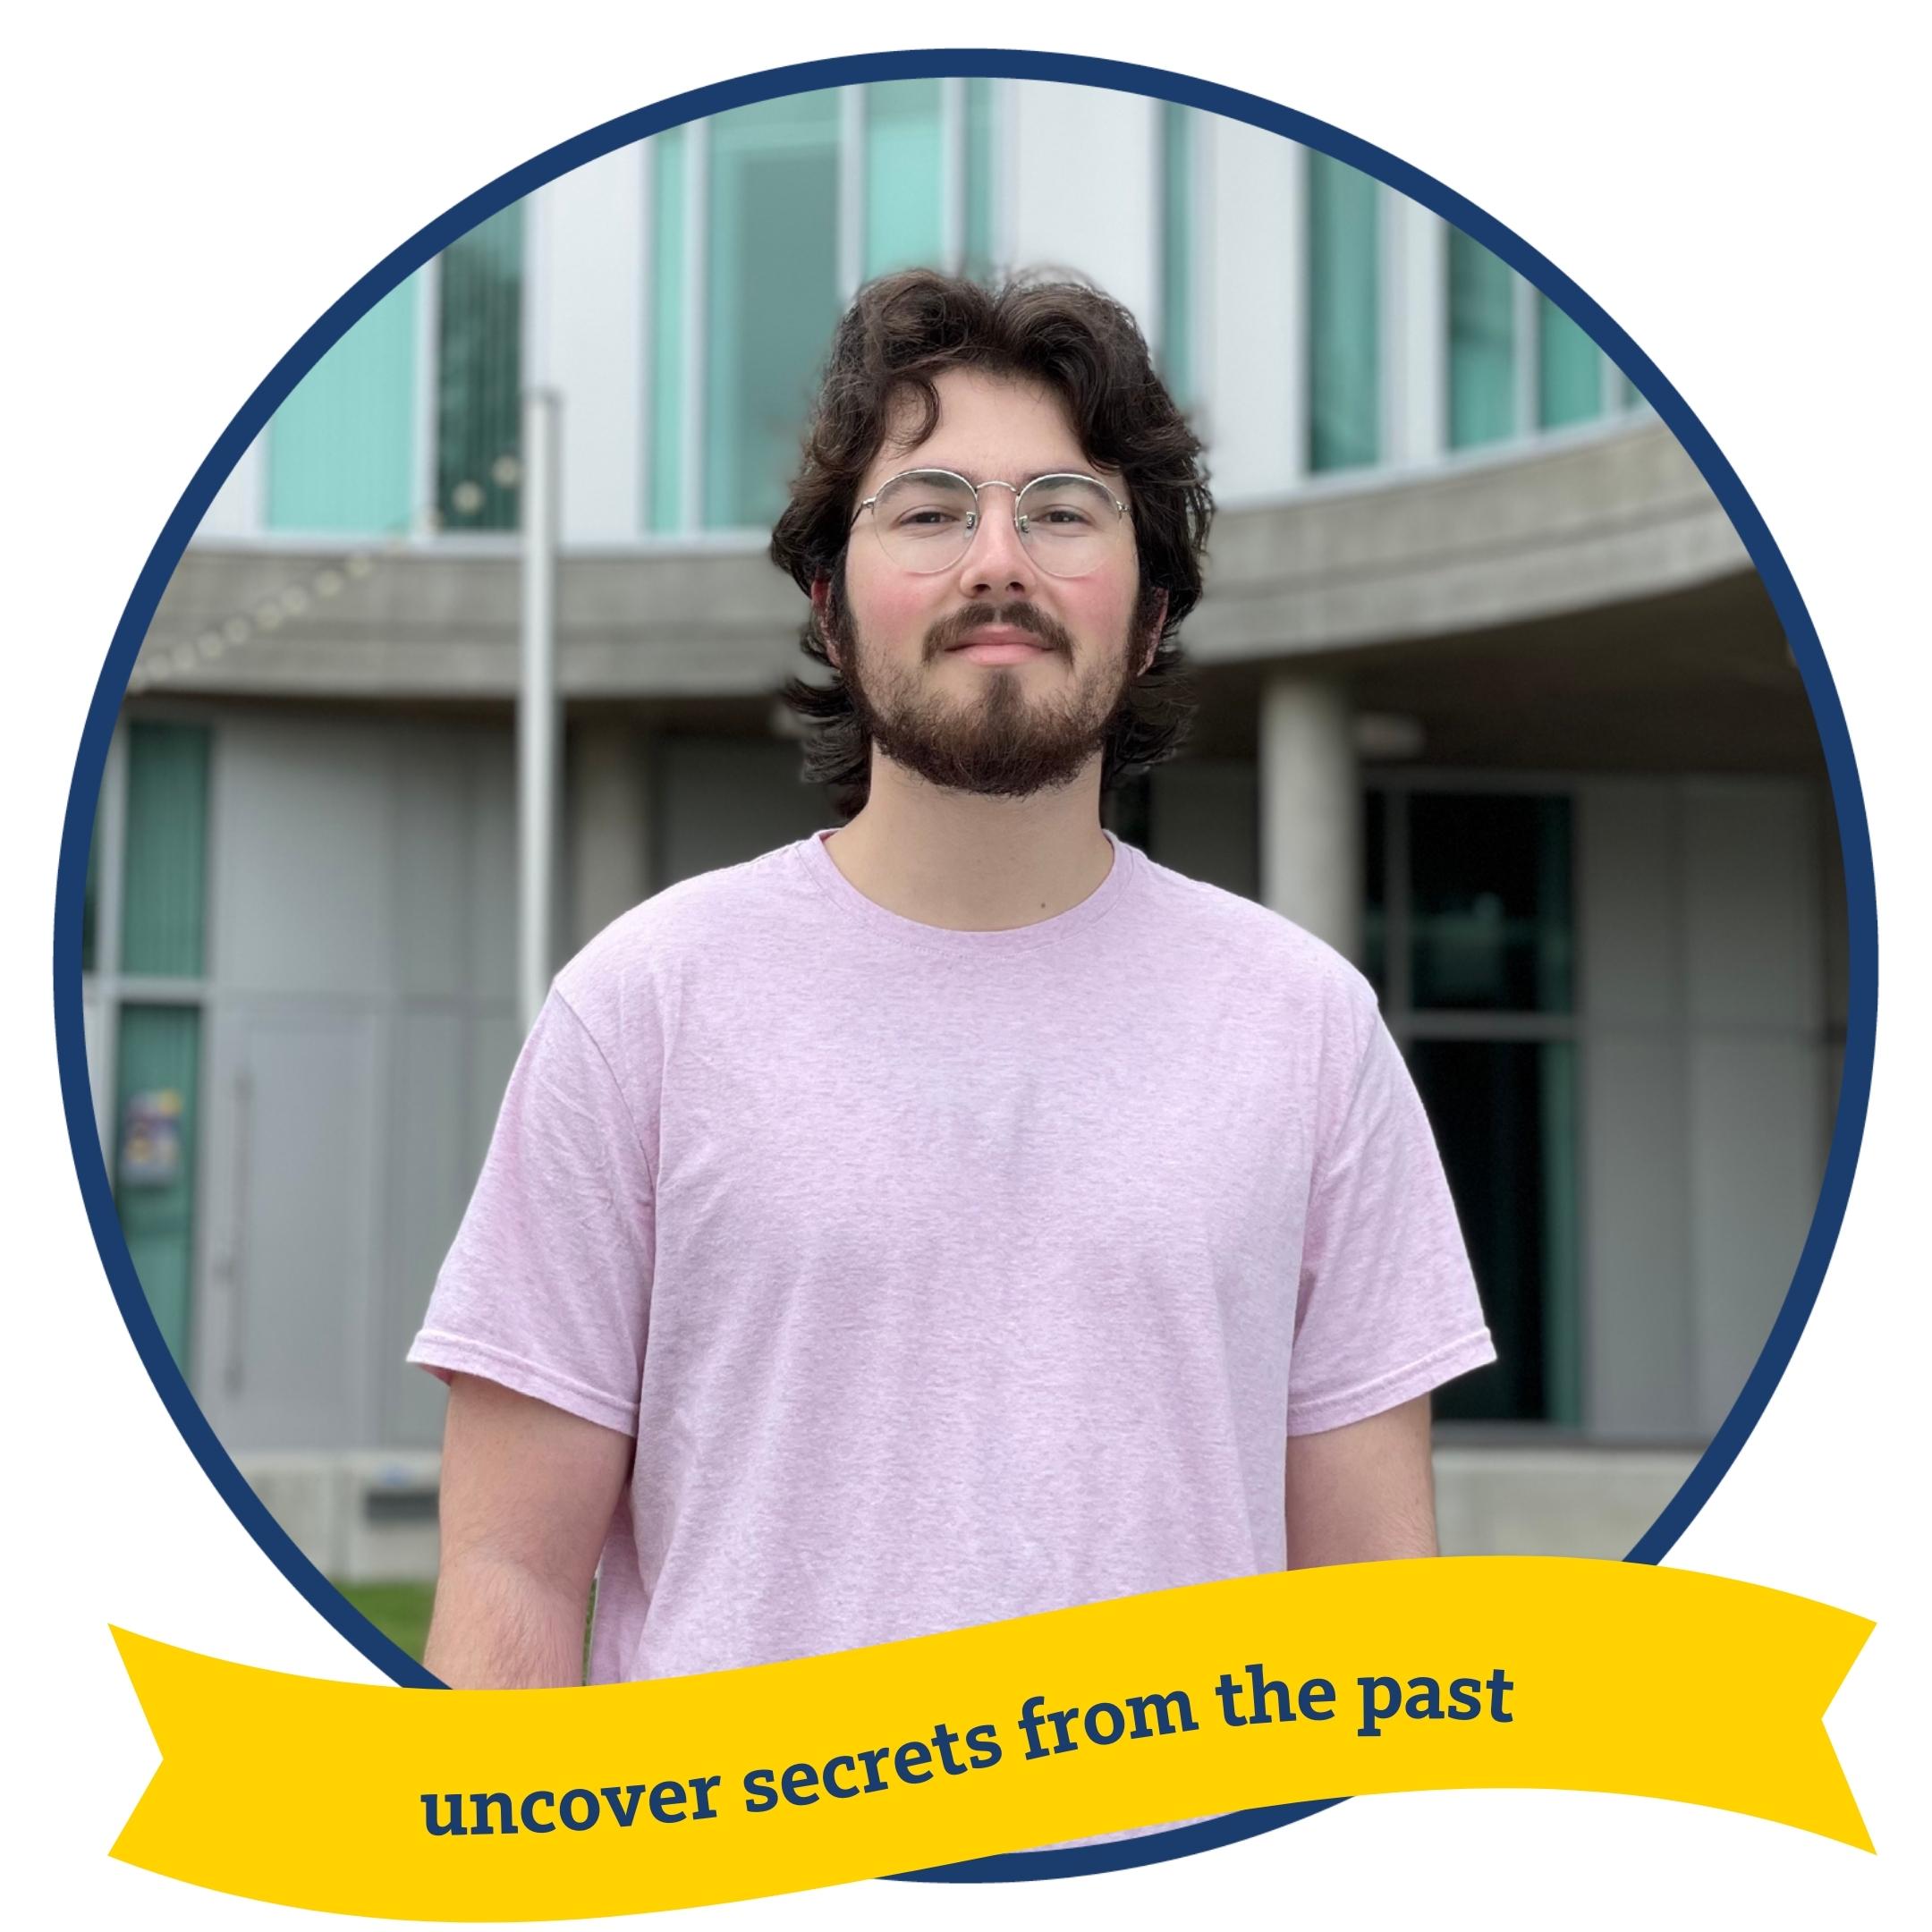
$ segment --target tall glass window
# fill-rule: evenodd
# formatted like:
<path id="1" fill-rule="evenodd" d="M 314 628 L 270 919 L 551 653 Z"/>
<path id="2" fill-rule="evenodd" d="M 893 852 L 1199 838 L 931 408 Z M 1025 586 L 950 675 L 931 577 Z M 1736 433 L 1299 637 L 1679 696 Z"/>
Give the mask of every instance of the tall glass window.
<path id="1" fill-rule="evenodd" d="M 696 528 L 742 530 L 767 526 L 782 507 L 810 394 L 841 309 L 841 263 L 867 277 L 919 264 L 943 266 L 950 239 L 968 275 L 990 275 L 996 239 L 993 81 L 921 80 L 866 84 L 856 117 L 842 114 L 842 90 L 826 90 L 747 106 L 653 138 L 649 145 L 648 430 L 643 462 L 647 527 L 667 535 Z M 841 232 L 848 188 L 841 158 L 857 172 L 856 233 Z M 860 152 L 841 157 L 842 129 L 863 129 Z"/>
<path id="2" fill-rule="evenodd" d="M 1593 340 L 1564 313 L 1539 292 L 1537 298 L 1538 347 L 1538 406 L 1539 425 L 1546 429 L 1592 419 L 1604 413 L 1602 356 Z"/>
<path id="3" fill-rule="evenodd" d="M 1451 1418 L 1580 1423 L 1576 1150 L 1579 1128 L 1569 800 L 1560 796 L 1428 792 L 1397 786 L 1371 792 L 1366 821 L 1368 966 L 1430 1115 L 1500 1360 L 1438 1393 L 1437 1413 Z"/>
<path id="4" fill-rule="evenodd" d="M 716 117 L 709 129 L 704 522 L 714 529 L 768 525 L 782 508 L 810 386 L 840 309 L 837 268 L 839 109 L 836 90 L 823 90 L 740 107 Z"/>
<path id="5" fill-rule="evenodd" d="M 434 335 L 434 507 L 441 526 L 455 530 L 505 530 L 517 523 L 516 462 L 520 418 L 524 216 L 521 203 L 502 211 L 453 242 L 436 263 L 435 316 L 423 317 L 424 278 L 413 275 L 358 320 L 298 386 L 274 418 L 267 438 L 266 521 L 270 530 L 377 538 L 406 535 L 428 508 L 419 471 L 418 399 L 424 382 L 425 326 Z"/>
<path id="6" fill-rule="evenodd" d="M 120 970 L 130 975 L 195 979 L 204 972 L 205 860 L 208 775 L 208 732 L 203 725 L 135 720 L 127 726 L 128 778 Z"/>
<path id="7" fill-rule="evenodd" d="M 1504 438 L 1516 432 L 1515 377 L 1515 314 L 1517 277 L 1501 258 L 1464 233 L 1451 229 L 1448 239 L 1449 379 L 1449 438 L 1452 448 L 1463 448 Z"/>
<path id="8" fill-rule="evenodd" d="M 179 1002 L 151 995 L 117 1005 L 114 1076 L 114 1111 L 109 1163 L 119 1216 L 135 1268 L 168 1347 L 185 1368 L 190 1335 L 201 1012 L 191 986 Z M 209 733 L 205 725 L 136 719 L 125 724 L 127 775 L 121 885 L 121 957 L 95 962 L 106 974 L 193 981 L 206 972 L 205 923 Z"/>
<path id="9" fill-rule="evenodd" d="M 1497 1352 L 1498 1361 L 1437 1392 L 1434 1412 L 1448 1419 L 1540 1419 L 1579 1424 L 1573 1277 L 1575 1249 L 1575 1045 L 1568 1039 L 1534 1042 L 1415 1038 L 1407 1049 L 1411 1071 L 1433 1125 Z"/>
<path id="10" fill-rule="evenodd" d="M 943 246 L 943 167 L 942 81 L 935 78 L 868 84 L 864 90 L 865 164 L 865 229 L 862 271 L 867 278 L 908 267 L 939 265 Z"/>
<path id="11" fill-rule="evenodd" d="M 1308 154 L 1307 212 L 1308 244 L 1307 286 L 1309 468 L 1318 472 L 1375 463 L 1380 453 L 1380 301 L 1378 184 L 1372 178 L 1316 151 Z"/>
<path id="12" fill-rule="evenodd" d="M 687 256 L 690 130 L 679 126 L 655 138 L 651 142 L 649 285 L 648 294 L 650 358 L 646 499 L 650 530 L 666 533 L 683 528 L 686 519 L 683 480 L 684 427 L 683 396 L 690 376 L 686 331 Z"/>
<path id="13" fill-rule="evenodd" d="M 419 279 L 413 275 L 380 301 L 333 345 L 278 410 L 269 428 L 267 468 L 267 521 L 272 530 L 324 533 L 402 534 L 410 530 L 416 504 L 415 442 Z"/>
<path id="14" fill-rule="evenodd" d="M 515 528 L 518 519 L 516 463 L 519 448 L 524 220 L 521 203 L 513 204 L 458 240 L 440 258 L 437 278 L 436 488 L 438 518 L 445 528 L 502 530 Z"/>
<path id="15" fill-rule="evenodd" d="M 1195 128 L 1191 111 L 1180 104 L 1163 102 L 1160 114 L 1161 223 L 1160 362 L 1163 379 L 1176 400 L 1185 404 L 1191 398 L 1193 381 Z"/>
<path id="16" fill-rule="evenodd" d="M 988 280 L 994 272 L 995 220 L 994 82 L 988 78 L 970 78 L 965 82 L 963 144 L 965 163 L 964 226 L 964 273 L 977 280 Z"/>

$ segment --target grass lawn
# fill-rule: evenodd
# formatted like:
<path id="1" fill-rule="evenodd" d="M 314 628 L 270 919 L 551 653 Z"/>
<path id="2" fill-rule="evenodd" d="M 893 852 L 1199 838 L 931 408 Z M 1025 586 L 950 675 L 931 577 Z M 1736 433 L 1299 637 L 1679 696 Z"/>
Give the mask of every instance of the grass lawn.
<path id="1" fill-rule="evenodd" d="M 429 1623 L 434 1589 L 431 1583 L 393 1582 L 352 1584 L 336 1581 L 334 1587 L 381 1631 L 418 1661 L 421 1659 Z"/>

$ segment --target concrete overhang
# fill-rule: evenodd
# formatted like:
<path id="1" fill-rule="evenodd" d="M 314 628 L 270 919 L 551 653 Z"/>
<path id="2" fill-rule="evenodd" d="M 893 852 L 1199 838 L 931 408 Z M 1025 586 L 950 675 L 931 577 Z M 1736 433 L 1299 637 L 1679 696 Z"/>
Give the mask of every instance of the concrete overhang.
<path id="1" fill-rule="evenodd" d="M 1652 419 L 1611 430 L 1594 429 L 1354 487 L 1328 485 L 1274 504 L 1235 507 L 1216 520 L 1208 597 L 1186 629 L 1190 655 L 1201 665 L 1252 661 L 1487 631 L 1609 605 L 1642 601 L 1751 569 L 1735 530 L 1676 439 Z"/>
<path id="2" fill-rule="evenodd" d="M 139 665 L 155 690 L 301 698 L 504 699 L 514 696 L 518 672 L 519 565 L 512 546 L 450 540 L 375 553 L 366 576 L 346 580 L 326 603 L 314 597 L 314 580 L 326 571 L 342 576 L 343 555 L 257 547 L 191 547 L 165 592 Z M 559 678 L 566 696 L 587 699 L 768 694 L 800 664 L 796 640 L 806 603 L 758 550 L 722 547 L 694 551 L 566 554 L 559 569 Z M 196 641 L 234 622 L 249 625 L 252 635 L 209 660 Z M 287 615 L 284 600 L 292 588 L 305 603 L 299 615 Z M 275 612 L 272 630 L 260 629 L 262 612 Z"/>
<path id="3" fill-rule="evenodd" d="M 1321 484 L 1278 503 L 1224 506 L 1215 525 L 1207 598 L 1185 628 L 1190 655 L 1204 668 L 1462 636 L 1661 596 L 1750 570 L 1737 534 L 1674 436 L 1645 419 L 1353 485 Z M 242 542 L 192 545 L 166 589 L 138 668 L 137 688 L 160 691 L 315 699 L 508 700 L 517 683 L 518 565 L 512 540 L 451 538 L 371 552 L 364 575 L 345 574 L 347 550 Z M 767 695 L 804 664 L 795 642 L 806 605 L 752 538 L 696 547 L 566 553 L 560 572 L 560 680 L 567 698 L 644 699 Z M 333 596 L 317 594 L 326 575 L 337 580 Z"/>

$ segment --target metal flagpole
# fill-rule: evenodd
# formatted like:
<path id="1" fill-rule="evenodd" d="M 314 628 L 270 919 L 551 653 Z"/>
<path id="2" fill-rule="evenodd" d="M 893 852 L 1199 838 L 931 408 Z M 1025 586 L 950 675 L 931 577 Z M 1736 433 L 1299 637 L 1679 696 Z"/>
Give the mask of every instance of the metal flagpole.
<path id="1" fill-rule="evenodd" d="M 519 854 L 518 985 L 521 1017 L 527 1036 L 547 996 L 555 964 L 555 861 L 560 796 L 561 724 L 557 690 L 556 635 L 560 398 L 554 390 L 532 388 L 522 398 L 521 651 L 517 708 Z"/>

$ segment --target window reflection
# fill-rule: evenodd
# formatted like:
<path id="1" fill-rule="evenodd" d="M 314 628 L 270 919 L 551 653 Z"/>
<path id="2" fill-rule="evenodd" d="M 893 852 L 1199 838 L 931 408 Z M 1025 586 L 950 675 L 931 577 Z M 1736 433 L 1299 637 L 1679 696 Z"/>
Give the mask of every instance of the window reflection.
<path id="1" fill-rule="evenodd" d="M 1568 1013 L 1572 1004 L 1569 800 L 1560 797 L 1416 794 L 1410 803 L 1412 1000 L 1417 1009 Z"/>
<path id="2" fill-rule="evenodd" d="M 1577 1110 L 1571 801 L 1560 795 L 1412 791 L 1401 784 L 1371 792 L 1365 802 L 1365 964 L 1430 1115 L 1500 1360 L 1439 1393 L 1438 1413 L 1452 1419 L 1581 1422 L 1577 1317 Z"/>

